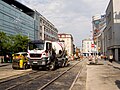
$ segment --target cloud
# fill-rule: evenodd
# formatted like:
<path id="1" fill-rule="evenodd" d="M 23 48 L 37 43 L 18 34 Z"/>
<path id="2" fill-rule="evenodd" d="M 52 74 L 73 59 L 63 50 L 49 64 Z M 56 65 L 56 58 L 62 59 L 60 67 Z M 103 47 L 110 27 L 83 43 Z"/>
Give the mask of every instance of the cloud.
<path id="1" fill-rule="evenodd" d="M 18 1 L 24 4 L 29 7 L 38 11 L 44 16 L 51 22 L 54 24 L 57 29 L 58 29 L 59 33 L 69 33 L 73 35 L 74 40 L 74 44 L 77 46 L 81 46 L 81 40 L 82 40 L 86 38 L 90 35 L 90 31 L 92 30 L 92 16 L 96 15 L 97 14 L 104 14 L 109 1 L 110 0 L 20 0 Z"/>

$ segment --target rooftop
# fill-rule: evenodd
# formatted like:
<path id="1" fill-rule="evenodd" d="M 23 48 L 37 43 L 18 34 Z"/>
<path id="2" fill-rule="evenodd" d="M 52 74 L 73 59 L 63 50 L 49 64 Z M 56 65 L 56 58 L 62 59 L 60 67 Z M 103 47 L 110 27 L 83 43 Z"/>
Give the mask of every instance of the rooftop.
<path id="1" fill-rule="evenodd" d="M 1 0 L 8 4 L 23 12 L 31 16 L 33 15 L 34 11 L 26 6 L 15 0 Z"/>

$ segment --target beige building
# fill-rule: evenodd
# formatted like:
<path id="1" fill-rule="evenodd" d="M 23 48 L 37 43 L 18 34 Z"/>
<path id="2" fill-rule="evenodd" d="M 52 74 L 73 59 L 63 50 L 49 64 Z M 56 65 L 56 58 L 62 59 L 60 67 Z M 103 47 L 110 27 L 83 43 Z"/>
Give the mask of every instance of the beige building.
<path id="1" fill-rule="evenodd" d="M 58 34 L 58 37 L 61 42 L 63 40 L 65 42 L 65 46 L 67 51 L 68 56 L 74 55 L 73 54 L 74 50 L 73 45 L 73 38 L 71 34 Z"/>
<path id="2" fill-rule="evenodd" d="M 86 39 L 82 40 L 82 52 L 84 56 L 89 56 L 94 53 L 97 53 L 96 49 L 96 45 L 95 47 L 93 40 L 91 39 Z M 94 46 L 92 46 L 93 44 Z"/>

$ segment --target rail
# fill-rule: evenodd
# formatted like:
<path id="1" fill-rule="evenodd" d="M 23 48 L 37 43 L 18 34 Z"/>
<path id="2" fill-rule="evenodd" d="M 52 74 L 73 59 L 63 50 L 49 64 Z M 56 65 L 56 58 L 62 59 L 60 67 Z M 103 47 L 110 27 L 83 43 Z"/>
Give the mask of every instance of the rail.
<path id="1" fill-rule="evenodd" d="M 50 74 L 51 75 L 52 77 L 51 81 L 50 79 L 46 82 L 41 84 L 44 84 L 38 87 L 41 87 L 36 89 L 41 90 L 42 90 L 46 88 L 54 82 L 59 78 L 61 77 L 70 70 L 78 64 L 81 62 L 78 62 L 76 63 L 72 66 L 68 68 L 67 69 L 67 70 L 62 69 L 65 71 L 61 72 L 61 69 L 60 71 L 59 69 L 60 73 L 58 76 L 57 73 L 58 75 L 57 70 L 53 73 L 53 71 L 41 73 L 41 71 L 39 72 L 35 71 L 37 72 L 32 72 L 33 76 L 29 78 L 27 77 L 28 78 L 22 78 L 24 79 L 23 81 L 21 77 L 20 77 L 16 78 L 15 81 L 11 82 L 13 81 L 8 80 L 9 83 L 13 83 L 8 86 L 4 88 L 4 90 L 13 90 L 22 86 L 22 85 L 26 85 L 25 84 L 33 82 L 35 80 L 39 80 L 37 81 L 47 79 L 46 76 L 47 74 L 47 78 Z M 0 86 L 3 88 L 2 85 L 4 83 L 4 85 L 8 83 L 6 83 L 7 81 L 4 82 L 2 83 L 1 81 Z M 19 78 L 21 78 L 22 81 L 19 81 Z M 54 78 L 52 75 L 56 75 L 55 76 Z M 30 74 L 31 75 L 31 73 L 30 73 L 29 72 L 28 77 L 29 75 Z M 11 79 L 13 80 L 15 79 Z M 16 82 L 17 80 L 17 84 Z M 80 71 L 79 72 L 80 74 Z M 34 75 L 35 74 L 37 75 Z"/>

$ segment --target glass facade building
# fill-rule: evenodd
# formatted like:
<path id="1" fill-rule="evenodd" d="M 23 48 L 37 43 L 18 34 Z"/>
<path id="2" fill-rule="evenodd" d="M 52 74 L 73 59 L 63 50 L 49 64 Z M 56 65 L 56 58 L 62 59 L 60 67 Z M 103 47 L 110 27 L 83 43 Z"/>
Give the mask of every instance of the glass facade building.
<path id="1" fill-rule="evenodd" d="M 19 34 L 27 36 L 32 40 L 36 39 L 37 37 L 38 39 L 38 36 L 34 34 L 37 33 L 38 29 L 38 24 L 35 24 L 36 20 L 34 19 L 35 17 L 34 13 L 36 13 L 31 9 L 14 0 L 0 0 L 0 31 L 2 31 L 6 33 L 7 34 L 12 35 Z"/>

